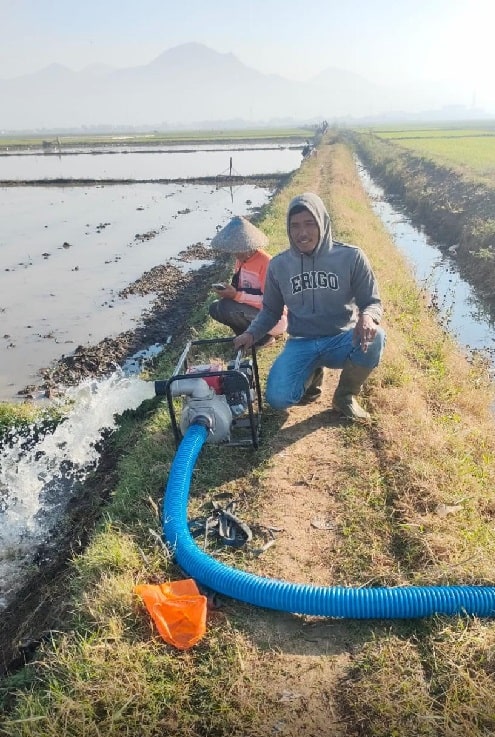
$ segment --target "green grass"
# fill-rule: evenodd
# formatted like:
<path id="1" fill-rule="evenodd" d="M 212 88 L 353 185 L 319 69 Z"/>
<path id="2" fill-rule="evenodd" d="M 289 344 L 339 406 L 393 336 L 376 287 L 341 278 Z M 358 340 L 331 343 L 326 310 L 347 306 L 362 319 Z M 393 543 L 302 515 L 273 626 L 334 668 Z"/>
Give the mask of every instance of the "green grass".
<path id="1" fill-rule="evenodd" d="M 495 179 L 495 133 L 490 136 L 477 136 L 453 138 L 441 138 L 395 139 L 404 148 L 446 165 L 452 165 L 473 170 L 481 176 Z"/>
<path id="2" fill-rule="evenodd" d="M 283 142 L 293 139 L 301 141 L 314 137 L 314 130 L 310 128 L 295 127 L 295 128 L 277 128 L 206 130 L 186 131 L 155 131 L 151 133 L 129 133 L 125 132 L 108 134 L 47 134 L 43 136 L 26 136 L 0 135 L 0 147 L 18 147 L 41 146 L 44 140 L 54 143 L 59 139 L 63 146 L 110 144 L 157 144 L 161 143 L 169 145 L 185 143 L 191 144 L 205 142 L 245 142 L 263 140 L 271 140 Z"/>
<path id="3" fill-rule="evenodd" d="M 41 413 L 30 403 L 25 402 L 21 403 L 0 402 L 0 434 L 10 427 L 17 426 L 25 426 L 30 424 L 36 420 Z"/>
<path id="4" fill-rule="evenodd" d="M 482 135 L 486 133 L 491 134 L 495 131 L 495 120 L 491 120 L 448 122 L 450 121 L 434 122 L 408 123 L 392 125 L 375 125 L 359 128 L 362 132 L 371 131 L 378 135 L 391 136 L 404 136 L 408 137 L 424 135 L 428 137 L 436 135 L 441 136 L 447 135 L 452 136 L 469 134 L 470 135 L 478 133 Z"/>
<path id="5" fill-rule="evenodd" d="M 0 446 L 3 438 L 18 434 L 31 433 L 36 426 L 41 433 L 47 429 L 55 426 L 64 412 L 63 407 L 39 408 L 28 402 L 17 403 L 7 402 L 0 402 Z"/>
<path id="6" fill-rule="evenodd" d="M 416 130 L 412 129 L 390 130 L 373 130 L 374 134 L 383 139 L 395 143 L 402 148 L 430 159 L 444 166 L 458 168 L 464 171 L 472 170 L 476 174 L 495 183 L 495 127 L 493 128 L 428 129 Z"/>
<path id="7" fill-rule="evenodd" d="M 476 127 L 470 128 L 438 128 L 418 129 L 410 128 L 390 130 L 374 128 L 373 132 L 380 137 L 392 140 L 425 139 L 423 138 L 432 139 L 436 138 L 441 139 L 483 137 L 491 137 L 495 136 L 495 125 L 492 127 L 480 128 Z"/>

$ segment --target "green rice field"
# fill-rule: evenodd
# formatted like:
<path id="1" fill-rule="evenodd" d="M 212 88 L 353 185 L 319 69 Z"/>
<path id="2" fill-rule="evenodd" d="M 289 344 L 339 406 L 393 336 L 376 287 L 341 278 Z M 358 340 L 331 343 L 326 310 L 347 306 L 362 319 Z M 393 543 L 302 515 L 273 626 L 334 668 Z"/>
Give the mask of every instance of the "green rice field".
<path id="1" fill-rule="evenodd" d="M 445 129 L 432 128 L 428 129 L 377 130 L 373 131 L 378 136 L 420 155 L 433 160 L 445 166 L 459 169 L 464 173 L 471 173 L 495 186 L 495 124 L 494 127 L 479 128 Z"/>
<path id="2" fill-rule="evenodd" d="M 62 146 L 79 145 L 83 146 L 96 145 L 127 145 L 131 144 L 154 145 L 160 144 L 169 145 L 176 144 L 211 143 L 216 142 L 220 143 L 241 141 L 274 140 L 282 142 L 292 139 L 300 140 L 313 138 L 315 132 L 313 128 L 296 127 L 292 128 L 273 128 L 222 130 L 204 130 L 156 131 L 149 133 L 130 133 L 126 132 L 102 134 L 59 134 L 53 133 L 42 136 L 35 135 L 31 136 L 0 135 L 0 148 L 12 146 L 41 146 L 44 139 L 53 142 L 60 141 Z"/>

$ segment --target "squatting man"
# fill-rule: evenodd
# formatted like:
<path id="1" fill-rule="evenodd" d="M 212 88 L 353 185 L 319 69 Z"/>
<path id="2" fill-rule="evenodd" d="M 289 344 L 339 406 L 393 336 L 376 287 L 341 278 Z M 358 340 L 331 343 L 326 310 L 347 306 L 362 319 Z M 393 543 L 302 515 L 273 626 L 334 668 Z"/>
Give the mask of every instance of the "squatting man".
<path id="1" fill-rule="evenodd" d="M 356 399 L 366 379 L 379 363 L 385 343 L 385 332 L 379 325 L 382 315 L 382 307 L 377 283 L 367 256 L 359 247 L 332 240 L 330 216 L 321 199 L 313 193 L 302 193 L 290 202 L 287 214 L 288 249 L 273 257 L 269 264 L 261 311 L 245 331 L 234 339 L 234 349 L 249 348 L 273 328 L 280 319 L 286 305 L 288 317 L 288 338 L 283 349 L 271 367 L 266 384 L 266 401 L 277 410 L 316 398 L 321 392 L 323 368 L 342 369 L 332 403 L 333 408 L 346 418 L 355 421 L 367 421 L 370 417 Z"/>

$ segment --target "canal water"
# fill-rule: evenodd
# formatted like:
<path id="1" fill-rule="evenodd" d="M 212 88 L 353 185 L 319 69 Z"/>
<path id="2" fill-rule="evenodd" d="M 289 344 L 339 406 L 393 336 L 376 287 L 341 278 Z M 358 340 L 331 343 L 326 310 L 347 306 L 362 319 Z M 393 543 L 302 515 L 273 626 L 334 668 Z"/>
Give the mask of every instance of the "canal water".
<path id="1" fill-rule="evenodd" d="M 376 212 L 392 236 L 397 247 L 406 257 L 415 275 L 417 281 L 431 297 L 432 302 L 437 307 L 440 322 L 466 352 L 468 356 L 475 350 L 488 358 L 495 374 L 495 320 L 467 282 L 461 278 L 457 267 L 455 255 L 431 240 L 425 233 L 413 226 L 408 217 L 387 200 L 384 190 L 374 182 L 364 167 L 357 161 L 361 180 Z"/>

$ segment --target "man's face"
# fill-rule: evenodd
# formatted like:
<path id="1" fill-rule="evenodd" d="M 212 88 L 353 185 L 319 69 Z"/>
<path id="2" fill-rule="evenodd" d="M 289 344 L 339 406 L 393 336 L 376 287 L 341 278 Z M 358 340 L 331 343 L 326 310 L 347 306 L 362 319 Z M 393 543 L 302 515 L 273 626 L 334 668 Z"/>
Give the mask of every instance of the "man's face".
<path id="1" fill-rule="evenodd" d="M 319 228 L 315 219 L 311 213 L 307 210 L 302 211 L 289 217 L 289 229 L 290 237 L 300 252 L 307 254 L 311 254 L 318 244 L 320 236 Z"/>

